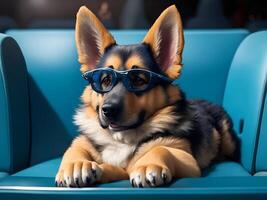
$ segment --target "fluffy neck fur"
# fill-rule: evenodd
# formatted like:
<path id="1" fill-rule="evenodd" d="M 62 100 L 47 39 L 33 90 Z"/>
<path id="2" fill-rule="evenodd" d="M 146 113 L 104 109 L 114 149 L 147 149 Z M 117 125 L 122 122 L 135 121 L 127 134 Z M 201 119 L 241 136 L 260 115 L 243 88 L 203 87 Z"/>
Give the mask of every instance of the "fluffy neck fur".
<path id="1" fill-rule="evenodd" d="M 123 131 L 115 132 L 108 129 L 104 129 L 100 126 L 99 121 L 96 116 L 89 116 L 86 111 L 86 107 L 81 107 L 83 108 L 78 109 L 74 117 L 74 123 L 79 127 L 79 131 L 87 136 L 94 142 L 99 145 L 105 145 L 109 144 L 113 142 L 118 142 L 126 144 L 136 145 L 142 140 L 147 137 L 149 137 L 158 132 L 163 132 L 168 127 L 173 125 L 179 121 L 180 117 L 175 111 L 175 106 L 167 106 L 157 112 L 152 116 L 148 119 L 141 125 L 135 129 L 131 129 Z"/>

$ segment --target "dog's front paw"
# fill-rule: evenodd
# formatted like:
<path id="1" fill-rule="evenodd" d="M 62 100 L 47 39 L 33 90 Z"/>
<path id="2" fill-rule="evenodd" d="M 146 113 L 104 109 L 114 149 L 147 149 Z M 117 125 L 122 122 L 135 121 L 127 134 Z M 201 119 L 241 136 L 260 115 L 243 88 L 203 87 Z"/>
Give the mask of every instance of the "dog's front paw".
<path id="1" fill-rule="evenodd" d="M 102 174 L 102 170 L 96 162 L 95 162 L 84 160 L 85 161 L 68 162 L 61 166 L 56 176 L 55 180 L 56 186 L 61 187 L 82 187 L 89 186 L 100 180 Z"/>
<path id="2" fill-rule="evenodd" d="M 172 180 L 172 176 L 170 170 L 167 168 L 152 164 L 150 165 L 148 165 L 135 168 L 130 174 L 130 180 L 133 187 L 155 187 L 164 185 L 168 183 Z"/>

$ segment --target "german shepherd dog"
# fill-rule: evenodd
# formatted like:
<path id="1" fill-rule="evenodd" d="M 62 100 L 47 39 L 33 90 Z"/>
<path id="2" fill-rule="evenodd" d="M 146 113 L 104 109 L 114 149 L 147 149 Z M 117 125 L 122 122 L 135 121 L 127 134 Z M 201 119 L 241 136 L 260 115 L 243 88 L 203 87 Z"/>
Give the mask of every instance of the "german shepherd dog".
<path id="1" fill-rule="evenodd" d="M 117 45 L 113 37 L 92 12 L 83 6 L 78 10 L 76 25 L 76 41 L 81 69 L 83 76 L 89 83 L 86 87 L 81 97 L 82 105 L 77 111 L 74 117 L 75 124 L 79 127 L 80 135 L 74 139 L 71 145 L 65 153 L 55 179 L 58 187 L 81 187 L 90 186 L 96 183 L 103 183 L 121 180 L 129 179 L 133 187 L 154 187 L 168 184 L 173 178 L 192 177 L 201 177 L 201 170 L 207 167 L 215 160 L 223 158 L 230 158 L 234 156 L 237 148 L 237 143 L 234 136 L 231 121 L 226 112 L 220 107 L 205 101 L 188 101 L 180 88 L 172 84 L 173 80 L 180 76 L 182 65 L 182 55 L 184 44 L 183 30 L 180 15 L 175 6 L 171 6 L 162 12 L 140 44 L 134 45 Z"/>

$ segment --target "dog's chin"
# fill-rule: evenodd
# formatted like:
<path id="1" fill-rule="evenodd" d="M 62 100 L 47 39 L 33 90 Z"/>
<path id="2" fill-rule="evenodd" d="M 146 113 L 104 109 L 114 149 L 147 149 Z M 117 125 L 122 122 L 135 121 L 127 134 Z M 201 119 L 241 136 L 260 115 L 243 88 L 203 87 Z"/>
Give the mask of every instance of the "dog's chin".
<path id="1" fill-rule="evenodd" d="M 105 121 L 107 122 L 101 123 L 105 125 L 103 126 L 102 124 L 102 127 L 107 128 L 112 132 L 122 132 L 127 130 L 136 128 L 142 124 L 136 122 L 131 124 L 132 125 L 121 125 L 117 123 L 111 122 Z"/>
<path id="2" fill-rule="evenodd" d="M 116 124 L 112 122 L 108 124 L 110 125 L 108 126 L 109 130 L 111 130 L 113 132 L 120 132 L 125 131 L 129 129 L 130 129 L 131 126 L 123 126 Z"/>

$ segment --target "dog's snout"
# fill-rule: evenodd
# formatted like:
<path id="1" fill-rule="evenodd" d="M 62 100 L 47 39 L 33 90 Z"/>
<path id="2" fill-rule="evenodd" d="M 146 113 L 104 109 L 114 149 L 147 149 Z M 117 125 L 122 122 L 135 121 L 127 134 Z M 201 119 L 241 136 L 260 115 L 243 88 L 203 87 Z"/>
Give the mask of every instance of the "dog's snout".
<path id="1" fill-rule="evenodd" d="M 109 120 L 112 122 L 115 122 L 120 119 L 123 109 L 123 101 L 126 90 L 123 85 L 122 83 L 118 83 L 112 90 L 105 95 L 104 102 L 101 109 L 102 110 L 102 114 Z"/>
<path id="2" fill-rule="evenodd" d="M 105 116 L 106 117 L 110 120 L 115 120 L 115 119 L 118 114 L 120 109 L 120 105 L 119 104 L 111 103 L 107 103 L 109 104 L 104 104 L 102 107 L 102 112 Z"/>

